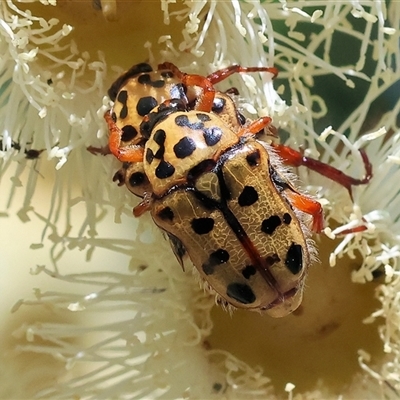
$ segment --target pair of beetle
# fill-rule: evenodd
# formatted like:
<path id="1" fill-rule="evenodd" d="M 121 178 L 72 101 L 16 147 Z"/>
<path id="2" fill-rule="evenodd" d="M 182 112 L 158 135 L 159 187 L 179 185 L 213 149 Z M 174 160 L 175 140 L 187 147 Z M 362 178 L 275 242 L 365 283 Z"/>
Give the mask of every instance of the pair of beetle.
<path id="1" fill-rule="evenodd" d="M 274 135 L 270 117 L 262 117 L 254 121 L 247 121 L 238 110 L 229 92 L 218 92 L 213 86 L 234 73 L 263 71 L 277 75 L 276 68 L 232 66 L 205 76 L 184 73 L 171 63 L 160 64 L 155 72 L 149 64 L 142 63 L 134 66 L 115 81 L 107 94 L 115 104 L 105 115 L 110 134 L 108 150 L 124 163 L 113 179 L 143 199 L 133 210 L 136 217 L 149 210 L 154 221 L 168 236 L 175 254 L 183 267 L 183 256 L 187 254 L 203 279 L 207 288 L 216 293 L 217 302 L 228 309 L 240 308 L 266 313 L 275 317 L 282 317 L 295 310 L 301 303 L 304 282 L 308 267 L 315 257 L 316 251 L 310 236 L 310 216 L 312 217 L 311 230 L 317 232 L 323 229 L 322 208 L 316 200 L 299 192 L 292 182 L 292 176 L 282 164 L 304 165 L 344 185 L 351 192 L 351 186 L 368 182 L 373 173 L 366 154 L 361 151 L 366 170 L 366 178 L 359 180 L 349 177 L 331 166 L 303 156 L 298 152 L 283 145 L 266 143 L 265 134 Z"/>

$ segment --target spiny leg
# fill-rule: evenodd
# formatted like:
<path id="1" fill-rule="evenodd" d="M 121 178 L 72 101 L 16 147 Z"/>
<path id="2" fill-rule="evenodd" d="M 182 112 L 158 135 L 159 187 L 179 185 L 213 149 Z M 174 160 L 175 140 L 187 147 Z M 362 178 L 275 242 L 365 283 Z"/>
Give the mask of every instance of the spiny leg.
<path id="1" fill-rule="evenodd" d="M 142 200 L 138 205 L 133 208 L 133 213 L 135 217 L 139 217 L 145 213 L 146 212 L 150 210 L 152 201 L 152 193 L 150 192 L 146 192 L 143 199 Z"/>
<path id="2" fill-rule="evenodd" d="M 273 74 L 273 80 L 278 74 L 278 69 L 274 67 L 243 67 L 239 65 L 232 65 L 226 68 L 221 69 L 210 74 L 207 77 L 194 74 L 189 74 L 182 72 L 174 63 L 166 62 L 159 65 L 157 69 L 169 69 L 180 79 L 185 86 L 197 86 L 201 87 L 203 92 L 195 106 L 195 110 L 210 112 L 212 107 L 215 94 L 214 84 L 218 83 L 236 73 L 267 72 Z"/>
<path id="3" fill-rule="evenodd" d="M 112 154 L 110 150 L 108 143 L 107 145 L 106 145 L 102 147 L 88 146 L 87 149 L 91 154 L 95 155 L 99 154 L 103 155 L 107 155 Z"/>
<path id="4" fill-rule="evenodd" d="M 372 165 L 369 160 L 367 155 L 363 149 L 359 149 L 365 168 L 365 177 L 361 179 L 358 179 L 348 176 L 338 169 L 320 161 L 303 155 L 299 152 L 287 146 L 280 144 L 273 144 L 274 148 L 286 164 L 296 167 L 301 166 L 305 166 L 314 171 L 342 185 L 347 189 L 352 200 L 353 200 L 352 191 L 352 186 L 367 184 L 372 177 Z"/>
<path id="5" fill-rule="evenodd" d="M 285 190 L 285 194 L 288 199 L 293 206 L 297 209 L 303 212 L 312 216 L 313 218 L 312 230 L 317 233 L 321 232 L 324 227 L 324 223 L 323 212 L 321 204 L 317 201 L 307 196 L 291 190 Z"/>
<path id="6" fill-rule="evenodd" d="M 232 87 L 224 91 L 225 94 L 236 96 L 239 96 L 240 94 L 239 90 L 235 87 Z"/>
<path id="7" fill-rule="evenodd" d="M 359 226 L 355 226 L 357 227 L 347 229 L 340 231 L 339 235 L 346 235 L 352 233 L 357 233 L 362 232 L 367 230 L 369 228 L 365 225 L 361 225 Z M 364 218 L 363 217 L 363 221 L 366 222 Z"/>
<path id="8" fill-rule="evenodd" d="M 182 82 L 186 87 L 197 86 L 201 88 L 202 92 L 194 107 L 194 109 L 199 111 L 210 112 L 212 108 L 215 95 L 215 89 L 211 81 L 206 77 L 199 75 L 193 74 L 189 74 L 182 72 L 175 64 L 168 62 L 159 65 L 158 68 L 159 70 L 164 69 L 168 69 L 172 71 Z"/>
<path id="9" fill-rule="evenodd" d="M 213 85 L 223 80 L 236 73 L 264 72 L 268 72 L 273 74 L 272 80 L 278 75 L 278 69 L 274 67 L 243 67 L 239 65 L 232 65 L 228 67 L 218 70 L 208 75 L 207 78 Z"/>
<path id="10" fill-rule="evenodd" d="M 253 136 L 257 134 L 265 128 L 269 126 L 272 120 L 270 117 L 260 117 L 260 118 L 250 123 L 249 125 L 245 126 L 238 131 L 237 134 L 240 138 L 240 136 L 249 135 L 247 134 L 253 135 Z"/>
<path id="11" fill-rule="evenodd" d="M 110 111 L 107 111 L 104 116 L 108 126 L 109 130 L 109 149 L 112 154 L 119 160 L 123 162 L 142 162 L 144 155 L 144 149 L 141 145 L 136 145 L 121 147 L 121 138 L 123 133 L 121 129 L 117 126 L 111 115 Z"/>
<path id="12" fill-rule="evenodd" d="M 212 84 L 218 83 L 232 75 L 236 73 L 266 72 L 273 74 L 273 80 L 277 76 L 279 72 L 277 68 L 273 67 L 244 67 L 235 64 L 219 70 L 213 72 L 206 77 Z M 158 70 L 163 69 L 169 69 L 181 79 L 183 75 L 188 75 L 179 70 L 179 69 L 174 63 L 166 62 L 158 65 Z"/>

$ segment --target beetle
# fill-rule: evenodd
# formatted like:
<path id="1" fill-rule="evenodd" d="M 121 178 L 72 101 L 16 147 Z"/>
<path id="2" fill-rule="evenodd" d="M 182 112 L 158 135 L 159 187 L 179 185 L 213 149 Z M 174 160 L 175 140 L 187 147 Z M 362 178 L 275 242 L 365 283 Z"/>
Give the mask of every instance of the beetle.
<path id="1" fill-rule="evenodd" d="M 108 91 L 108 96 L 114 103 L 113 107 L 105 115 L 108 126 L 112 125 L 111 118 L 119 130 L 111 129 L 107 148 L 89 146 L 88 150 L 95 154 L 112 154 L 119 160 L 123 162 L 129 162 L 129 148 L 138 144 L 144 144 L 145 140 L 141 135 L 139 127 L 142 120 L 151 110 L 166 100 L 173 99 L 179 99 L 186 103 L 189 108 L 193 106 L 200 93 L 195 84 L 185 84 L 182 80 L 182 73 L 171 63 L 166 62 L 159 65 L 156 71 L 149 63 L 142 63 L 136 64 L 118 78 L 111 86 Z M 224 92 L 216 92 L 214 97 L 212 106 L 210 105 L 211 112 L 215 113 L 233 129 L 237 129 L 246 122 L 246 118 L 239 112 L 230 95 L 238 95 L 236 88 L 231 88 Z M 273 67 L 242 67 L 238 65 L 234 65 L 215 71 L 207 76 L 209 83 L 213 85 L 226 79 L 234 73 L 245 72 L 270 72 L 274 79 L 278 73 L 277 69 Z M 195 76 L 191 74 L 191 80 Z"/>
<path id="2" fill-rule="evenodd" d="M 223 79 L 224 73 L 219 71 L 208 76 L 185 74 L 169 62 L 160 66 L 169 70 L 182 86 L 181 95 L 166 99 L 142 116 L 137 135 L 140 139 L 121 147 L 125 128 L 118 126 L 118 116 L 113 116 L 116 107 L 105 115 L 110 133 L 110 151 L 124 162 L 125 179 L 117 178 L 120 182 L 128 180 L 130 190 L 144 199 L 133 210 L 137 217 L 149 210 L 154 221 L 168 236 L 179 262 L 183 265 L 183 257 L 187 254 L 209 290 L 216 293 L 216 301 L 227 309 L 241 308 L 282 318 L 300 306 L 307 270 L 317 255 L 311 236 L 311 231 L 320 232 L 323 228 L 322 208 L 319 202 L 299 190 L 294 183 L 294 177 L 283 164 L 304 165 L 342 184 L 351 193 L 351 186 L 367 183 L 372 175 L 372 168 L 365 153 L 361 151 L 366 171 L 365 179 L 355 179 L 328 165 L 307 157 L 285 145 L 269 143 L 258 138 L 259 133 L 271 129 L 271 118 L 263 117 L 251 122 L 241 120 L 233 101 L 225 113 L 225 120 L 213 110 L 216 101 L 222 95 L 213 85 Z M 241 72 L 242 67 L 232 66 L 226 74 Z M 124 77 L 116 86 L 124 88 Z"/>

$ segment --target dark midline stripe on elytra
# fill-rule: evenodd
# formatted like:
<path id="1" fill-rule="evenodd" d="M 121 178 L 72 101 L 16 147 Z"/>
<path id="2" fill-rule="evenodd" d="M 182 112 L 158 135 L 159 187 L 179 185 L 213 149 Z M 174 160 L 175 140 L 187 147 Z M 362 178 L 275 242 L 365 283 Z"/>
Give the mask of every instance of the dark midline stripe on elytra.
<path id="1" fill-rule="evenodd" d="M 231 198 L 231 194 L 222 175 L 222 169 L 223 163 L 218 163 L 218 166 L 212 171 L 217 174 L 221 191 L 221 202 L 211 199 L 198 191 L 192 187 L 187 187 L 186 190 L 190 190 L 203 205 L 208 209 L 218 209 L 223 215 L 227 223 L 234 233 L 250 258 L 255 267 L 259 272 L 269 286 L 275 290 L 280 296 L 282 294 L 278 287 L 277 281 L 268 269 L 267 260 L 263 260 L 258 251 L 254 246 L 250 239 L 238 220 L 228 206 L 226 200 Z"/>
<path id="2" fill-rule="evenodd" d="M 269 270 L 267 261 L 262 259 L 259 253 L 252 243 L 242 226 L 228 206 L 226 200 L 231 199 L 231 194 L 222 175 L 222 168 L 233 152 L 243 145 L 245 138 L 240 138 L 238 142 L 224 151 L 220 156 L 217 162 L 212 159 L 204 160 L 205 171 L 200 171 L 197 165 L 193 170 L 197 170 L 190 178 L 191 184 L 187 183 L 171 187 L 168 191 L 158 198 L 159 199 L 177 190 L 191 191 L 207 210 L 218 209 L 223 215 L 227 223 L 234 233 L 254 264 L 254 266 L 260 273 L 268 285 L 276 291 L 280 297 L 283 295 L 279 288 L 276 280 Z M 221 191 L 221 202 L 212 199 L 199 192 L 194 186 L 194 182 L 199 175 L 205 172 L 213 172 L 217 174 Z"/>

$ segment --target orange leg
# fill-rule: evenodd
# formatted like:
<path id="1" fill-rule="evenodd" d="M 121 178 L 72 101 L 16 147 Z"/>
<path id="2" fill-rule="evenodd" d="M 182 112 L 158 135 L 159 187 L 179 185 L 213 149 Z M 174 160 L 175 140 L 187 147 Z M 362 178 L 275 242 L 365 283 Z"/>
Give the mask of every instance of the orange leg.
<path id="1" fill-rule="evenodd" d="M 313 220 L 312 230 L 317 233 L 322 231 L 324 223 L 323 212 L 321 204 L 315 200 L 304 195 L 300 194 L 296 192 L 287 190 L 285 194 L 289 200 L 292 205 L 299 210 L 312 216 Z"/>
<path id="2" fill-rule="evenodd" d="M 150 210 L 152 201 L 152 193 L 148 192 L 146 192 L 144 197 L 142 201 L 136 206 L 133 209 L 133 213 L 135 217 L 139 217 L 145 213 L 146 212 Z"/>
<path id="3" fill-rule="evenodd" d="M 122 131 L 115 123 L 111 116 L 110 111 L 107 111 L 104 116 L 109 128 L 109 149 L 112 154 L 119 160 L 123 162 L 142 162 L 144 155 L 144 147 L 137 145 L 128 146 L 124 147 L 120 147 L 121 143 Z"/>
<path id="4" fill-rule="evenodd" d="M 218 70 L 208 75 L 207 78 L 213 85 L 227 78 L 233 74 L 238 73 L 261 72 L 268 72 L 273 74 L 273 80 L 278 74 L 278 69 L 274 67 L 243 67 L 239 65 L 232 65 L 226 68 Z"/>
<path id="5" fill-rule="evenodd" d="M 196 110 L 207 112 L 211 112 L 215 96 L 215 89 L 211 82 L 206 78 L 202 76 L 198 75 L 184 75 L 186 76 L 182 79 L 182 83 L 186 86 L 198 86 L 202 88 L 202 92 L 199 98 L 196 102 L 194 108 Z"/>
<path id="6" fill-rule="evenodd" d="M 248 134 L 255 135 L 265 128 L 271 123 L 272 119 L 269 117 L 260 117 L 260 118 L 252 122 L 250 125 L 246 126 L 239 130 L 237 134 L 239 137 Z"/>
<path id="7" fill-rule="evenodd" d="M 362 232 L 368 229 L 367 226 L 363 225 L 361 225 L 356 227 L 344 230 L 340 232 L 340 235 L 344 235 L 352 233 L 357 233 Z"/>
<path id="8" fill-rule="evenodd" d="M 202 92 L 194 107 L 195 110 L 210 112 L 212 108 L 215 95 L 215 89 L 211 81 L 206 77 L 199 75 L 192 74 L 188 74 L 183 72 L 174 64 L 169 62 L 164 63 L 159 65 L 157 70 L 167 69 L 171 70 L 182 82 L 186 86 L 197 86 L 201 88 Z"/>
<path id="9" fill-rule="evenodd" d="M 236 87 L 232 87 L 223 92 L 229 95 L 239 96 L 240 95 L 239 91 Z"/>
<path id="10" fill-rule="evenodd" d="M 359 150 L 363 161 L 366 173 L 364 179 L 356 179 L 345 174 L 341 171 L 327 164 L 315 159 L 303 155 L 299 152 L 287 146 L 279 144 L 273 144 L 273 146 L 276 151 L 281 157 L 286 164 L 297 167 L 300 166 L 305 166 L 314 171 L 344 186 L 349 192 L 351 199 L 353 199 L 352 194 L 352 186 L 355 185 L 367 184 L 372 177 L 372 166 L 364 150 Z"/>
<path id="11" fill-rule="evenodd" d="M 223 80 L 236 73 L 263 72 L 268 72 L 273 74 L 273 78 L 277 77 L 278 71 L 276 67 L 243 67 L 239 65 L 233 65 L 223 69 L 221 69 L 210 74 L 206 77 L 201 75 L 189 74 L 182 72 L 174 63 L 166 62 L 159 65 L 157 70 L 167 69 L 171 70 L 182 82 L 186 86 L 198 86 L 202 88 L 202 93 L 195 106 L 195 110 L 210 112 L 212 107 L 215 95 L 215 90 L 213 85 Z"/>

